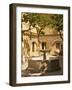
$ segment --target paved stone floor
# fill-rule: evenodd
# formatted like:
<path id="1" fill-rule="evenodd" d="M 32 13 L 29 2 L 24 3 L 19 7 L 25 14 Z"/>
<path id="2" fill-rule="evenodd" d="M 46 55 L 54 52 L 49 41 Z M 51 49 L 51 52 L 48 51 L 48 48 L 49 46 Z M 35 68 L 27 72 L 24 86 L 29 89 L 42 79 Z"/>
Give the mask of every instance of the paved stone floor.
<path id="1" fill-rule="evenodd" d="M 25 70 L 26 71 L 22 71 L 22 75 L 23 77 L 26 76 L 24 77 L 31 76 L 48 76 L 59 75 L 63 75 L 63 71 L 64 70 L 60 69 L 55 71 L 49 71 L 48 73 L 48 71 L 44 73 L 43 72 L 35 73 L 30 73 L 32 72 Z"/>
<path id="2" fill-rule="evenodd" d="M 24 77 L 31 76 L 49 76 L 58 75 L 62 75 L 63 73 L 63 60 L 62 59 L 60 60 L 53 60 L 55 61 L 51 60 L 53 61 L 51 62 L 46 61 L 46 62 L 48 65 L 48 67 L 46 71 L 44 73 L 44 69 L 42 70 L 40 69 L 39 71 L 38 68 L 40 62 L 38 62 L 34 61 L 36 62 L 32 61 L 30 63 L 30 67 L 25 70 L 23 70 L 21 71 L 21 75 L 22 77 L 26 76 Z M 34 67 L 34 68 L 33 69 L 33 67 Z"/>

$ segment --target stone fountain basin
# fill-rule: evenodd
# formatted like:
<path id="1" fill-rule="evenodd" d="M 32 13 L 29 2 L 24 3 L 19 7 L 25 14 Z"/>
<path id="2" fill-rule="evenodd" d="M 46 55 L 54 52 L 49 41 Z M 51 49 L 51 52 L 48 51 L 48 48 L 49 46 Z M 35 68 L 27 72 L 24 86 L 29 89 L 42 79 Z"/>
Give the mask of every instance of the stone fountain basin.
<path id="1" fill-rule="evenodd" d="M 60 56 L 56 56 L 48 55 L 46 56 L 46 60 L 54 60 L 55 58 L 55 60 L 60 58 Z M 33 60 L 43 60 L 43 55 L 39 56 L 34 56 L 30 58 Z"/>

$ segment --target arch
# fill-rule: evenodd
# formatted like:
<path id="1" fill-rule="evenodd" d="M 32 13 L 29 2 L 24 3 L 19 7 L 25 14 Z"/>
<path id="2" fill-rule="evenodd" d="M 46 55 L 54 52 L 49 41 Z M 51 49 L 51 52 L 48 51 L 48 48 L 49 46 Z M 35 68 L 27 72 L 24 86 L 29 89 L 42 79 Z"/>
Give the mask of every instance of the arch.
<path id="1" fill-rule="evenodd" d="M 36 43 L 34 40 L 32 43 L 32 52 L 36 51 L 35 50 L 35 47 Z"/>
<path id="2" fill-rule="evenodd" d="M 63 42 L 62 41 L 57 39 L 58 40 L 54 40 L 54 43 L 53 41 L 52 46 L 56 44 L 56 43 L 60 43 L 63 44 Z"/>

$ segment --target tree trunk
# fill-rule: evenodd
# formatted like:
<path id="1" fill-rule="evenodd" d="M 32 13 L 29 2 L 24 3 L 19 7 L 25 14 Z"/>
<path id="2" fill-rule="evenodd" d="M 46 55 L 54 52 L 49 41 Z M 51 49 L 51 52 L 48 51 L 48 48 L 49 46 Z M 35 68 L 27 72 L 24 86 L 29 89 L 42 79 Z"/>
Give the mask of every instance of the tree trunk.
<path id="1" fill-rule="evenodd" d="M 39 35 L 37 36 L 38 40 L 38 48 L 37 46 L 38 50 L 38 54 L 40 55 L 40 44 Z"/>

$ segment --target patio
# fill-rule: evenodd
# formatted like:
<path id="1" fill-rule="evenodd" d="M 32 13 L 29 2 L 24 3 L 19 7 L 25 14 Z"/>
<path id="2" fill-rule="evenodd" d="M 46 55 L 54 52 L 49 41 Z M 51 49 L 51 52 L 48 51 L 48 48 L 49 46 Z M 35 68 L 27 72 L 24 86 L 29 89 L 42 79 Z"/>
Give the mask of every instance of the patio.
<path id="1" fill-rule="evenodd" d="M 43 59 L 43 55 L 39 56 L 34 57 L 36 56 L 32 57 L 31 56 L 31 60 L 28 60 L 28 68 L 26 70 L 22 70 L 22 76 L 42 76 L 45 75 L 43 76 L 48 75 L 59 75 L 57 74 L 62 75 L 63 73 L 63 61 L 62 56 L 54 56 L 48 55 L 46 56 L 46 60 Z M 43 66 L 43 64 L 44 64 L 44 65 Z M 46 70 L 45 71 L 45 69 L 46 69 Z"/>

